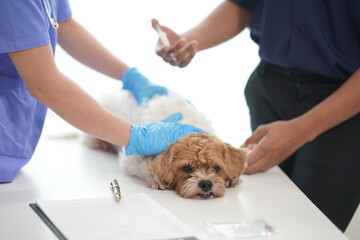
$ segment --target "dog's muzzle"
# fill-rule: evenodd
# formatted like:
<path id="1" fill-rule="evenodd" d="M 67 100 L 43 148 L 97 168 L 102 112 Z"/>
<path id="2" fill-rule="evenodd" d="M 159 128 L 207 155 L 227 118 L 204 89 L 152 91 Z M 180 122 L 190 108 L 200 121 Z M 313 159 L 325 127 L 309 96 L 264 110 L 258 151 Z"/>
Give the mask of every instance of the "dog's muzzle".
<path id="1" fill-rule="evenodd" d="M 206 199 L 211 197 L 212 196 L 214 195 L 211 192 L 213 185 L 212 181 L 208 180 L 202 180 L 198 183 L 198 187 L 204 192 L 202 193 L 197 194 L 198 197 Z"/>

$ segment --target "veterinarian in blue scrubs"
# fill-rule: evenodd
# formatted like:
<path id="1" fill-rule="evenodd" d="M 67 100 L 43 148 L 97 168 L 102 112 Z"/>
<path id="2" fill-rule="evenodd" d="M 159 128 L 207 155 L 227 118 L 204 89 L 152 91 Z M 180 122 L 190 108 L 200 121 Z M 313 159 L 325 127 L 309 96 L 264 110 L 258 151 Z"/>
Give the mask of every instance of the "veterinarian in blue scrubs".
<path id="1" fill-rule="evenodd" d="M 142 127 L 132 125 L 117 117 L 103 108 L 56 67 L 53 57 L 57 42 L 71 55 L 79 61 L 92 68 L 115 79 L 121 78 L 123 82 L 123 88 L 131 91 L 140 105 L 156 94 L 167 94 L 167 88 L 153 84 L 134 68 L 130 68 L 106 49 L 71 17 L 71 11 L 67 0 L 1 0 L 0 5 L 0 182 L 11 182 L 19 171 L 31 158 L 41 134 L 46 113 L 47 106 L 72 125 L 88 133 L 118 145 L 126 146 L 126 154 L 144 154 L 148 155 L 157 154 L 167 148 L 169 142 L 174 142 L 179 138 L 188 133 L 202 131 L 192 126 L 177 123 L 182 117 L 180 113 L 175 113 L 165 120 Z"/>
<path id="2" fill-rule="evenodd" d="M 167 33 L 173 44 L 169 47 L 159 44 L 157 52 L 165 61 L 175 66 L 184 67 L 190 62 L 196 52 L 219 44 L 237 35 L 246 27 L 250 28 L 252 38 L 259 46 L 261 62 L 250 77 L 245 90 L 245 94 L 251 117 L 252 136 L 247 139 L 244 145 L 249 147 L 256 145 L 249 157 L 249 166 L 244 172 L 248 174 L 265 171 L 278 164 L 294 182 L 327 217 L 335 223 L 344 232 L 360 201 L 360 66 L 360 1 L 318 0 L 229 0 L 224 2 L 199 25 L 180 36 L 166 27 L 162 27 Z M 154 29 L 157 21 L 153 21 Z"/>

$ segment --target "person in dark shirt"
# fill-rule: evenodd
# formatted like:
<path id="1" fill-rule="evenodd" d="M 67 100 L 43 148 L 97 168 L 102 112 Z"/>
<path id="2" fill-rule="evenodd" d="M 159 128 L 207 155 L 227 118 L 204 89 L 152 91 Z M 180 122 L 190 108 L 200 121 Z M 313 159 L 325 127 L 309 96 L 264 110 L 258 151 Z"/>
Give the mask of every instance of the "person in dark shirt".
<path id="1" fill-rule="evenodd" d="M 198 25 L 181 35 L 164 26 L 160 26 L 166 33 L 171 45 L 167 46 L 158 41 L 156 53 L 173 66 L 184 67 L 189 64 L 197 52 L 227 41 L 249 26 L 252 39 L 258 44 L 261 61 L 250 77 L 245 89 L 246 100 L 250 111 L 252 134 L 242 146 L 253 149 L 248 158 L 249 165 L 245 171 L 248 175 L 266 171 L 277 164 L 324 214 L 340 229 L 344 232 L 360 202 L 360 152 L 358 148 L 360 141 L 360 30 L 360 1 L 316 0 L 229 0 L 222 3 Z M 158 21 L 154 18 L 152 22 L 154 28 L 158 27 Z"/>

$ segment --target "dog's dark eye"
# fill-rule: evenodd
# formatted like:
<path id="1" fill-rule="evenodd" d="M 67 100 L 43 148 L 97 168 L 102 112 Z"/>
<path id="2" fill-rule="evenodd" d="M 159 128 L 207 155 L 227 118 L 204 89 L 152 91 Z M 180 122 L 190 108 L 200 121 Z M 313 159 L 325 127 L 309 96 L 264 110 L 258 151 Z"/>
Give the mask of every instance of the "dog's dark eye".
<path id="1" fill-rule="evenodd" d="M 193 171 L 193 167 L 190 165 L 186 165 L 181 169 L 185 172 L 188 173 L 192 173 Z"/>
<path id="2" fill-rule="evenodd" d="M 221 169 L 218 165 L 214 165 L 213 168 L 216 173 L 218 173 Z"/>

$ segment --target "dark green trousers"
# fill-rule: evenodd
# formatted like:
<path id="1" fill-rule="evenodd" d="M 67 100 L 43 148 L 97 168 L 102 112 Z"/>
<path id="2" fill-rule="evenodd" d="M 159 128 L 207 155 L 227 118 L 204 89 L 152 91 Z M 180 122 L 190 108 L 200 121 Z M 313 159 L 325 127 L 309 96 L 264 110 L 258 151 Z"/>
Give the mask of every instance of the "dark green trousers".
<path id="1" fill-rule="evenodd" d="M 305 145 L 281 164 L 280 167 L 315 205 L 343 232 L 349 223 L 360 201 L 360 113 L 350 119 L 320 135 L 313 141 Z M 343 81 L 322 76 L 305 74 L 266 63 L 262 61 L 250 77 L 245 89 L 246 100 L 250 111 L 252 131 L 260 125 L 279 120 L 288 120 L 303 114 L 319 103 L 341 86 Z"/>

